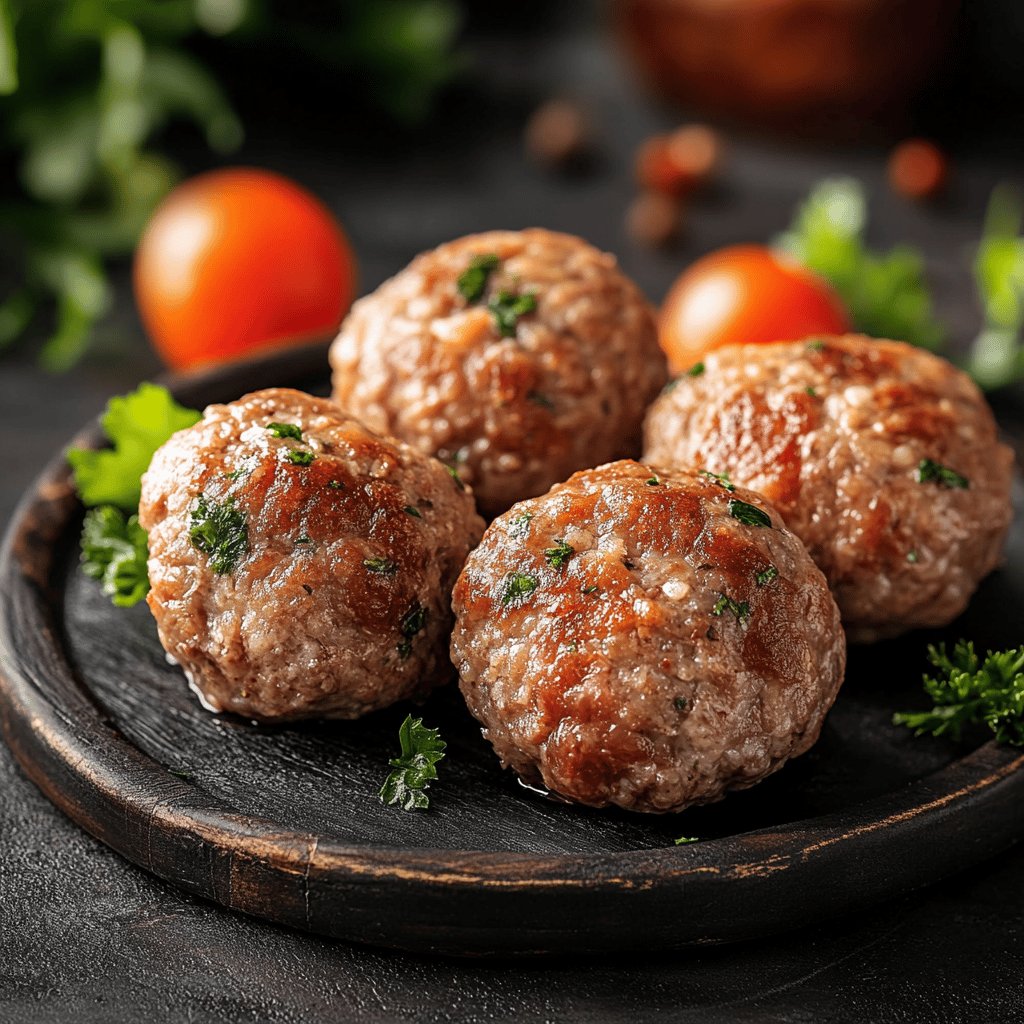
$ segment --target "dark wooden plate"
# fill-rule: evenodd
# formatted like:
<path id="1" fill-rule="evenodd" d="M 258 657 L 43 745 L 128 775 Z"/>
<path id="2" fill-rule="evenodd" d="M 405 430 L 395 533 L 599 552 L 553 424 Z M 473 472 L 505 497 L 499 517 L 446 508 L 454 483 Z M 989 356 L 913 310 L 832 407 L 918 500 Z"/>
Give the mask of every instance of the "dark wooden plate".
<path id="1" fill-rule="evenodd" d="M 190 695 L 180 671 L 166 663 L 146 606 L 119 611 L 76 568 L 81 513 L 63 458 L 58 454 L 26 497 L 7 537 L 0 574 L 0 706 L 5 737 L 26 772 L 59 808 L 122 855 L 181 888 L 258 917 L 336 937 L 408 950 L 477 955 L 656 950 L 750 938 L 812 922 L 912 890 L 1000 851 L 1024 833 L 1024 753 L 979 740 L 961 746 L 915 737 L 889 723 L 893 709 L 920 705 L 925 642 L 967 636 L 983 647 L 1017 644 L 1024 592 L 1024 530 L 1016 523 L 1005 569 L 986 581 L 968 613 L 942 635 L 919 634 L 852 652 L 846 685 L 815 748 L 758 787 L 708 807 L 659 818 L 560 805 L 521 787 L 500 768 L 453 688 L 432 697 L 421 713 L 450 743 L 429 813 L 403 813 L 375 799 L 407 707 L 396 707 L 356 722 L 270 728 L 205 713 Z M 174 382 L 179 400 L 196 407 L 276 383 L 325 391 L 324 345 Z M 76 442 L 100 443 L 95 425 Z M 698 844 L 674 846 L 680 835 L 702 837 Z"/>

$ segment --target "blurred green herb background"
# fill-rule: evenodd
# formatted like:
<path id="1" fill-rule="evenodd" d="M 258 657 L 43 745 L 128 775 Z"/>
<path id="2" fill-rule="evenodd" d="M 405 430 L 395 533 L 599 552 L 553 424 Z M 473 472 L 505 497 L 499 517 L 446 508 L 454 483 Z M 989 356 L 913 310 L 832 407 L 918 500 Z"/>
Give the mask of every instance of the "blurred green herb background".
<path id="1" fill-rule="evenodd" d="M 173 120 L 196 124 L 214 154 L 229 154 L 242 143 L 244 128 L 216 71 L 217 45 L 203 48 L 215 56 L 204 64 L 194 54 L 193 42 L 204 37 L 226 49 L 263 40 L 358 79 L 376 109 L 400 124 L 415 124 L 429 113 L 441 89 L 463 64 L 456 47 L 461 15 L 456 0 L 330 0 L 309 6 L 281 0 L 0 0 L 0 159 L 16 170 L 0 201 L 0 233 L 17 266 L 17 284 L 0 299 L 0 348 L 10 344 L 34 322 L 53 316 L 41 354 L 42 365 L 57 371 L 72 366 L 87 346 L 93 327 L 112 304 L 106 269 L 112 259 L 129 254 L 153 208 L 179 178 L 178 168 L 160 151 L 160 132 Z"/>

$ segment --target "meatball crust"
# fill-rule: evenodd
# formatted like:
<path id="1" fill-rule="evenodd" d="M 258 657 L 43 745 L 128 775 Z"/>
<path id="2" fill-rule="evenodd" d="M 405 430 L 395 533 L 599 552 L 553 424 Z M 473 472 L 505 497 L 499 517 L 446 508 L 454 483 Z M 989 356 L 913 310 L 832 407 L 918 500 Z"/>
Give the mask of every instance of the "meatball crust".
<path id="1" fill-rule="evenodd" d="M 481 511 L 489 517 L 502 512 L 517 500 L 538 494 L 576 470 L 618 457 L 639 455 L 644 411 L 666 381 L 667 371 L 650 306 L 635 285 L 618 270 L 615 259 L 575 237 L 539 229 L 496 231 L 461 238 L 419 256 L 404 270 L 355 304 L 331 350 L 335 400 L 374 429 L 394 435 L 454 466 L 474 491 Z M 535 309 L 519 316 L 505 337 L 489 304 L 498 301 L 505 296 L 534 296 Z M 490 257 L 496 265 L 479 277 L 479 297 L 459 279 L 476 260 Z"/>
<path id="2" fill-rule="evenodd" d="M 584 804 L 666 813 L 718 799 L 728 790 L 751 786 L 814 744 L 844 675 L 845 641 L 836 607 L 823 576 L 777 513 L 760 495 L 687 471 L 667 471 L 624 460 L 577 474 L 540 497 L 519 503 L 491 524 L 459 577 L 453 597 L 456 620 L 451 646 L 463 695 L 502 762 L 525 780 Z"/>
<path id="3" fill-rule="evenodd" d="M 164 648 L 179 662 L 205 706 L 259 720 L 282 720 L 312 717 L 353 718 L 406 697 L 417 697 L 450 676 L 445 646 L 451 620 L 449 594 L 465 558 L 483 529 L 469 493 L 460 489 L 443 466 L 399 442 L 372 433 L 328 401 L 291 390 L 273 389 L 250 394 L 230 404 L 209 406 L 198 424 L 175 434 L 156 454 L 143 480 L 140 521 L 149 534 L 150 604 Z"/>
<path id="4" fill-rule="evenodd" d="M 900 342 L 842 335 L 813 341 L 724 348 L 707 356 L 702 375 L 684 376 L 654 404 L 645 423 L 645 458 L 655 464 L 707 467 L 763 494 L 774 503 L 829 579 L 850 639 L 870 641 L 914 628 L 944 626 L 964 610 L 979 581 L 997 565 L 1012 514 L 1010 495 L 1013 456 L 1010 449 L 998 441 L 994 417 L 972 380 L 940 357 Z"/>

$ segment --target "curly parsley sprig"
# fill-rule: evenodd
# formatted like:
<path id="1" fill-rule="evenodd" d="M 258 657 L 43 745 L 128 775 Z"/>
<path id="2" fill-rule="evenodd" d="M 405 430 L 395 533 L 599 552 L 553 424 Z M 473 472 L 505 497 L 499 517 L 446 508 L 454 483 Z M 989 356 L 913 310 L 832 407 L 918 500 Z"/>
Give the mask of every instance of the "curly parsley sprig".
<path id="1" fill-rule="evenodd" d="M 440 739 L 439 730 L 423 726 L 423 720 L 407 715 L 399 730 L 401 753 L 399 757 L 390 759 L 389 763 L 393 769 L 387 777 L 379 793 L 380 800 L 387 806 L 400 806 L 403 811 L 424 810 L 429 807 L 429 798 L 426 791 L 432 781 L 437 779 L 437 763 L 445 757 L 446 742 Z"/>
<path id="2" fill-rule="evenodd" d="M 87 509 L 81 539 L 82 572 L 101 583 L 102 591 L 119 607 L 130 607 L 145 597 L 149 590 L 147 536 L 136 515 L 140 498 L 141 478 L 156 451 L 172 434 L 197 422 L 202 415 L 175 402 L 168 390 L 160 386 L 143 382 L 132 394 L 111 398 L 100 423 L 112 447 L 101 449 L 70 448 L 67 454 L 81 502 Z"/>
<path id="3" fill-rule="evenodd" d="M 928 646 L 928 659 L 938 672 L 935 676 L 925 675 L 923 679 L 924 690 L 933 702 L 933 707 L 927 711 L 901 712 L 893 716 L 894 724 L 906 726 L 919 735 L 948 736 L 957 741 L 969 726 L 983 725 L 992 730 L 998 742 L 1024 747 L 1024 646 L 997 652 L 988 651 L 983 658 L 976 654 L 973 643 L 960 640 L 954 647 L 952 654 L 947 654 L 945 645 Z"/>

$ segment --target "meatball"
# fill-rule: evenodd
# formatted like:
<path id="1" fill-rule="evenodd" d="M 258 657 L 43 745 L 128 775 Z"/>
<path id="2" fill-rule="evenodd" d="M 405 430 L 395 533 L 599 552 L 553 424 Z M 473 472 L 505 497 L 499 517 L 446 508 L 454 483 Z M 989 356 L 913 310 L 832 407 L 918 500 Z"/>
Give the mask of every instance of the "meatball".
<path id="1" fill-rule="evenodd" d="M 761 496 L 708 476 L 622 461 L 576 474 L 541 497 L 519 503 L 490 525 L 455 585 L 452 651 L 464 697 L 504 765 L 512 767 L 522 779 L 584 804 L 666 813 L 718 799 L 728 790 L 751 786 L 814 744 L 844 675 L 845 639 L 828 585 L 800 542 Z"/>
<path id="2" fill-rule="evenodd" d="M 622 456 L 639 456 L 644 411 L 668 378 L 651 309 L 635 285 L 619 271 L 614 258 L 569 235 L 536 229 L 521 231 L 497 231 L 462 238 L 419 256 L 403 271 L 355 304 L 331 350 L 335 399 L 355 417 L 451 464 L 474 490 L 481 512 L 490 517 L 503 511 L 517 500 L 538 494 L 576 470 Z"/>
<path id="3" fill-rule="evenodd" d="M 972 380 L 939 357 L 899 342 L 844 335 L 812 341 L 724 348 L 708 356 L 699 375 L 684 376 L 653 405 L 646 423 L 646 459 L 657 464 L 704 467 L 760 492 L 775 504 L 829 579 L 850 639 L 868 641 L 919 627 L 943 626 L 962 612 L 981 578 L 996 566 L 1010 520 L 1011 450 L 998 442 L 994 417 Z"/>
<path id="4" fill-rule="evenodd" d="M 140 521 L 149 534 L 150 605 L 165 649 L 182 667 L 205 706 L 263 721 L 312 717 L 353 718 L 406 697 L 418 697 L 451 675 L 445 645 L 451 622 L 449 594 L 466 556 L 484 529 L 467 491 L 461 490 L 444 466 L 401 443 L 370 432 L 331 403 L 293 390 L 273 389 L 252 393 L 231 404 L 209 406 L 198 424 L 175 434 L 156 454 L 143 480 Z"/>

